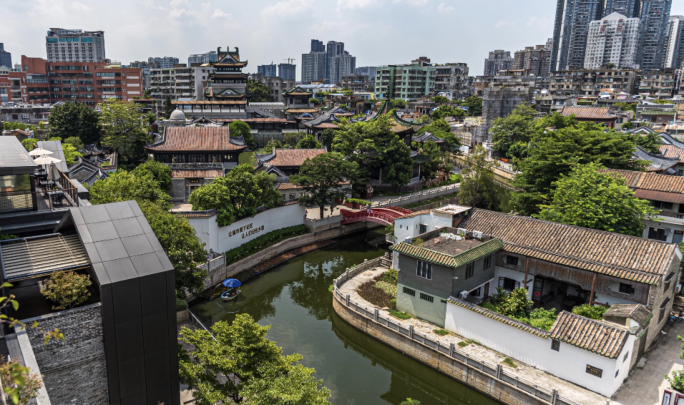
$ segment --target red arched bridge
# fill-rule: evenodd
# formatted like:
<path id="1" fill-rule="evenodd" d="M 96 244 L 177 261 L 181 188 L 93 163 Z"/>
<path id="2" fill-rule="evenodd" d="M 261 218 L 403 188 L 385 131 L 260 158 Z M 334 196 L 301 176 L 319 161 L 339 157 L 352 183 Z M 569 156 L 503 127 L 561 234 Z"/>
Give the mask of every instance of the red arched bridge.
<path id="1" fill-rule="evenodd" d="M 341 209 L 341 213 L 343 217 L 341 224 L 345 225 L 356 222 L 374 222 L 385 225 L 389 225 L 394 224 L 394 220 L 405 215 L 413 213 L 412 211 L 400 207 L 390 206 L 386 206 L 369 209 L 363 209 L 359 211 L 353 211 Z"/>

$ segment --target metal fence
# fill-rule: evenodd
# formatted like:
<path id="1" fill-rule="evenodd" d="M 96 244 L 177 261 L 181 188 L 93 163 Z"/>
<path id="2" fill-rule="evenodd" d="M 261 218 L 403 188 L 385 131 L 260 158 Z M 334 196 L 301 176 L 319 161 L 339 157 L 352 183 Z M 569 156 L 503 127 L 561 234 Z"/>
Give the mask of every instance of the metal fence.
<path id="1" fill-rule="evenodd" d="M 392 198 L 388 200 L 378 201 L 372 202 L 372 207 L 384 206 L 405 203 L 414 201 L 417 202 L 428 197 L 427 199 L 438 197 L 438 196 L 448 194 L 458 190 L 461 184 L 452 184 L 446 186 L 430 189 Z"/>
<path id="2" fill-rule="evenodd" d="M 334 298 L 350 309 L 376 323 L 401 334 L 430 348 L 470 368 L 475 369 L 497 380 L 516 387 L 534 397 L 555 405 L 582 405 L 574 401 L 559 395 L 557 390 L 541 387 L 530 381 L 526 380 L 504 370 L 501 364 L 494 364 L 480 359 L 458 349 L 454 343 L 447 344 L 414 330 L 412 325 L 407 326 L 391 318 L 381 315 L 378 308 L 366 306 L 367 303 L 354 301 L 350 295 L 343 294 L 339 289 L 346 281 L 363 271 L 380 266 L 383 258 L 392 259 L 385 256 L 365 262 L 347 270 L 334 281 Z"/>

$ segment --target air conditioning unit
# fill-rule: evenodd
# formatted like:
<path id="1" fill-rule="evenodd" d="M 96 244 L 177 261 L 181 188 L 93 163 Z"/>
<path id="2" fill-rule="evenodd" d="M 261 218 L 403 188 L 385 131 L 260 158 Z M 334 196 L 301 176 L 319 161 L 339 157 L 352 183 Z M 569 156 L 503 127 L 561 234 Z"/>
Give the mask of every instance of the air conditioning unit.
<path id="1" fill-rule="evenodd" d="M 473 231 L 473 237 L 478 239 L 482 239 L 484 236 L 483 232 L 477 231 Z"/>
<path id="2" fill-rule="evenodd" d="M 406 237 L 405 239 L 405 243 L 410 244 L 412 244 L 412 237 Z"/>
<path id="3" fill-rule="evenodd" d="M 467 230 L 463 228 L 457 228 L 457 235 L 462 236 L 464 236 L 467 232 Z"/>
<path id="4" fill-rule="evenodd" d="M 459 299 L 462 300 L 466 300 L 469 294 L 469 292 L 464 290 L 465 291 L 460 292 L 459 295 Z"/>

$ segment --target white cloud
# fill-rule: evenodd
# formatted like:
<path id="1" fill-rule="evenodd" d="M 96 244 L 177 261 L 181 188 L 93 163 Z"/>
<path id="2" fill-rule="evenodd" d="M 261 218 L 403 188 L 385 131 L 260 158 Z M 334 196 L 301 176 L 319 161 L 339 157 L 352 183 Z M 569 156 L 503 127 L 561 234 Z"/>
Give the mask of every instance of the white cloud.
<path id="1" fill-rule="evenodd" d="M 515 25 L 515 23 L 513 22 L 502 20 L 500 20 L 496 23 L 495 28 L 497 28 Z"/>
<path id="2" fill-rule="evenodd" d="M 536 16 L 531 16 L 526 24 L 526 25 L 544 31 L 548 31 L 553 28 L 554 23 L 553 19 L 549 17 L 545 17 L 539 18 Z"/>
<path id="3" fill-rule="evenodd" d="M 177 7 L 183 4 L 190 6 L 190 3 L 187 1 L 189 0 L 172 0 L 169 4 L 173 7 Z"/>
<path id="4" fill-rule="evenodd" d="M 336 11 L 345 10 L 363 9 L 373 4 L 373 0 L 338 0 Z"/>
<path id="5" fill-rule="evenodd" d="M 271 16 L 296 15 L 305 12 L 312 12 L 314 0 L 284 0 L 263 8 L 261 14 L 265 16 L 273 15 Z"/>
<path id="6" fill-rule="evenodd" d="M 451 13 L 454 11 L 455 11 L 455 7 L 448 5 L 444 3 L 440 3 L 437 9 L 438 13 L 442 14 L 442 13 L 446 14 Z"/>
<path id="7" fill-rule="evenodd" d="M 74 2 L 70 5 L 74 10 L 79 11 L 91 11 L 92 9 L 92 7 L 90 7 L 82 3 L 78 2 Z"/>
<path id="8" fill-rule="evenodd" d="M 430 1 L 428 0 L 393 0 L 393 1 L 395 4 L 400 3 L 405 3 L 414 6 L 425 6 Z"/>
<path id="9" fill-rule="evenodd" d="M 189 12 L 185 9 L 173 9 L 175 10 L 171 10 L 170 15 L 173 18 L 179 18 L 183 16 L 185 14 L 189 14 Z"/>
<path id="10" fill-rule="evenodd" d="M 214 18 L 226 18 L 231 16 L 231 15 L 226 13 L 222 10 L 218 9 L 215 9 L 211 17 Z"/>

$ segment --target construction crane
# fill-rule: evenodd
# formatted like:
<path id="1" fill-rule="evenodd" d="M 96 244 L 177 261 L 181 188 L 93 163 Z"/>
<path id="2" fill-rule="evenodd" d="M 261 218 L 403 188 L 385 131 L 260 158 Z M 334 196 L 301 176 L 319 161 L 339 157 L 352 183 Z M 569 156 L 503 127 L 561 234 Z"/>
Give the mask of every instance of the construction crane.
<path id="1" fill-rule="evenodd" d="M 287 60 L 288 62 L 288 64 L 293 64 L 291 63 L 295 61 L 295 58 L 286 58 L 288 59 L 284 59 L 282 60 Z"/>

